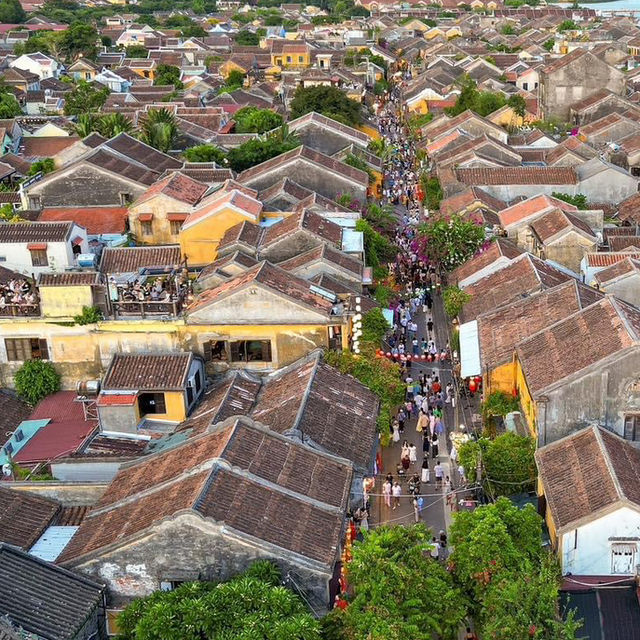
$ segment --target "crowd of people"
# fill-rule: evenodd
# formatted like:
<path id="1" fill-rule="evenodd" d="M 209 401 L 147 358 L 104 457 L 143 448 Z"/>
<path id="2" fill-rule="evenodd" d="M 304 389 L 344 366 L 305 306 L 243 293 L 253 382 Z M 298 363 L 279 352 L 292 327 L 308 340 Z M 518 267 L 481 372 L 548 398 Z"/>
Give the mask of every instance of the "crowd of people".
<path id="1" fill-rule="evenodd" d="M 10 310 L 20 312 L 28 313 L 37 308 L 39 298 L 35 287 L 28 279 L 13 279 L 0 285 L 0 312 Z"/>
<path id="2" fill-rule="evenodd" d="M 109 294 L 111 302 L 148 302 L 169 303 L 183 299 L 190 291 L 190 282 L 186 276 L 180 275 L 176 276 L 161 276 L 153 278 L 141 277 L 127 283 L 118 283 L 113 275 L 109 279 Z"/>

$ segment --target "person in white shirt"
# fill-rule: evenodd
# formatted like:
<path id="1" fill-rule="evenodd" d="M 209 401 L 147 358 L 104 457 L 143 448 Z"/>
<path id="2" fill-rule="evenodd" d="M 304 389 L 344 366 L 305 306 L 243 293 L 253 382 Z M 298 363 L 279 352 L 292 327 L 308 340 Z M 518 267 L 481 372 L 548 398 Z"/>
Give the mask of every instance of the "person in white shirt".
<path id="1" fill-rule="evenodd" d="M 392 487 L 393 505 L 393 510 L 400 506 L 400 498 L 402 494 L 402 490 L 400 484 L 396 481 Z"/>

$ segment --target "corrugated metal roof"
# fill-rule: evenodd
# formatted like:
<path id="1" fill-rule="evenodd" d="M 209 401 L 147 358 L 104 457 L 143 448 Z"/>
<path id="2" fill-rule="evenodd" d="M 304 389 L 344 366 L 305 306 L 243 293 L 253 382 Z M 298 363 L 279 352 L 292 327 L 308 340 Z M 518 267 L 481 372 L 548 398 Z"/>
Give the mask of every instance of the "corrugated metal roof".
<path id="1" fill-rule="evenodd" d="M 32 555 L 49 562 L 54 562 L 62 552 L 78 529 L 78 526 L 49 526 L 29 551 Z"/>
<path id="2" fill-rule="evenodd" d="M 8 453 L 14 456 L 20 451 L 39 430 L 51 421 L 48 419 L 42 419 L 38 420 L 26 420 L 21 422 L 10 437 L 6 442 L 3 448 L 0 449 L 0 467 L 9 461 Z M 10 445 L 11 451 L 7 452 L 6 445 Z M 21 432 L 23 438 L 17 440 Z"/>

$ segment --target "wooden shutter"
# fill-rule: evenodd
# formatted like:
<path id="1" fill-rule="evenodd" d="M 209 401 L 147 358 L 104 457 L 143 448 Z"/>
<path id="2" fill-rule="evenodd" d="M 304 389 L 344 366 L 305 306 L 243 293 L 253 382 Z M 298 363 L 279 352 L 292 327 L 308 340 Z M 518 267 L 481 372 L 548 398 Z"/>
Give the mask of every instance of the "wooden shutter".
<path id="1" fill-rule="evenodd" d="M 637 434 L 637 428 L 640 416 L 635 415 L 626 415 L 624 423 L 624 439 L 632 441 L 636 440 Z"/>
<path id="2" fill-rule="evenodd" d="M 204 357 L 205 361 L 211 361 L 212 359 L 212 341 L 208 341 L 203 344 L 203 349 Z"/>
<path id="3" fill-rule="evenodd" d="M 271 349 L 271 341 L 262 341 L 261 345 L 262 349 L 262 361 L 271 362 L 272 358 Z"/>
<path id="4" fill-rule="evenodd" d="M 229 342 L 230 348 L 230 353 L 231 361 L 234 362 L 242 361 L 244 359 L 241 355 L 241 351 L 240 350 L 243 343 L 239 341 Z"/>
<path id="5" fill-rule="evenodd" d="M 47 340 L 45 339 L 40 339 L 39 342 L 40 355 L 40 359 L 45 360 L 49 360 L 49 353 L 48 349 Z"/>
<path id="6" fill-rule="evenodd" d="M 155 409 L 155 413 L 166 413 L 166 408 L 165 397 L 164 393 L 154 393 Z"/>

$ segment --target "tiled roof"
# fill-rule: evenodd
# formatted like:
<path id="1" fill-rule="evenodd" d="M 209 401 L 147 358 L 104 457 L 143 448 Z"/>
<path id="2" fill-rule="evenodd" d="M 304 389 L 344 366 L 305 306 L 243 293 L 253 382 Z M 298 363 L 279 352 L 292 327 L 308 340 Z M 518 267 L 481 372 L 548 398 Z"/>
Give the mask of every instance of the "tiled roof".
<path id="1" fill-rule="evenodd" d="M 126 133 L 122 133 L 104 143 L 104 147 L 114 150 L 156 172 L 161 173 L 167 169 L 178 169 L 182 166 L 182 162 L 147 145 Z"/>
<path id="2" fill-rule="evenodd" d="M 2 436 L 3 444 L 7 439 L 6 433 L 14 431 L 20 422 L 28 419 L 32 410 L 28 404 L 18 398 L 16 394 L 12 392 L 4 390 L 0 390 L 0 433 Z M 9 276 L 5 281 L 7 281 L 17 276 L 12 272 L 8 272 Z M 4 278 L 5 274 L 0 271 L 0 278 Z"/>
<path id="3" fill-rule="evenodd" d="M 460 282 L 475 274 L 477 272 L 492 264 L 501 257 L 505 257 L 512 260 L 525 252 L 516 245 L 508 240 L 501 238 L 497 238 L 490 243 L 488 248 L 465 262 L 454 270 L 451 277 L 451 282 Z"/>
<path id="4" fill-rule="evenodd" d="M 305 211 L 288 216 L 283 220 L 267 228 L 264 233 L 259 244 L 261 249 L 265 248 L 278 242 L 285 239 L 297 230 L 303 230 L 309 232 L 330 243 L 337 247 L 341 247 L 342 241 L 342 228 L 337 224 L 327 219 L 320 215 L 310 211 Z"/>
<path id="5" fill-rule="evenodd" d="M 541 71 L 543 73 L 550 74 L 572 63 L 588 53 L 586 49 L 582 48 L 576 48 L 571 52 L 549 62 Z M 592 54 L 588 54 L 592 57 L 595 58 Z"/>
<path id="6" fill-rule="evenodd" d="M 640 192 L 637 192 L 620 203 L 618 207 L 618 216 L 621 221 L 638 224 L 640 221 Z"/>
<path id="7" fill-rule="evenodd" d="M 511 225 L 523 222 L 532 216 L 541 214 L 554 208 L 558 208 L 564 211 L 576 211 L 577 207 L 553 197 L 545 194 L 532 196 L 505 208 L 498 213 L 502 226 L 507 227 Z"/>
<path id="8" fill-rule="evenodd" d="M 180 391 L 184 390 L 189 369 L 193 355 L 190 351 L 183 353 L 155 354 L 114 354 L 111 364 L 103 381 L 102 386 L 103 390 L 171 390 Z"/>
<path id="9" fill-rule="evenodd" d="M 262 211 L 263 206 L 261 202 L 237 189 L 229 190 L 222 190 L 202 200 L 199 204 L 189 215 L 184 224 L 185 229 L 210 215 L 213 215 L 227 207 L 233 207 L 239 209 L 257 221 Z"/>
<path id="10" fill-rule="evenodd" d="M 5 614 L 14 626 L 45 640 L 74 640 L 83 635 L 83 628 L 94 612 L 103 604 L 105 586 L 71 572 L 4 544 L 0 548 L 0 615 Z"/>
<path id="11" fill-rule="evenodd" d="M 220 241 L 218 248 L 219 252 L 224 248 L 237 243 L 241 243 L 253 248 L 258 248 L 264 229 L 257 224 L 252 223 L 248 221 L 244 221 L 235 225 L 227 230 Z"/>
<path id="12" fill-rule="evenodd" d="M 350 272 L 360 278 L 362 275 L 363 265 L 361 261 L 339 250 L 333 248 L 326 244 L 321 245 L 308 251 L 283 262 L 279 263 L 280 268 L 290 271 L 294 271 L 300 267 L 322 260 L 332 263 L 341 268 Z"/>
<path id="13" fill-rule="evenodd" d="M 265 287 L 285 296 L 299 304 L 305 305 L 324 315 L 330 315 L 333 306 L 332 302 L 316 294 L 312 291 L 308 282 L 266 261 L 262 261 L 234 278 L 200 294 L 193 304 L 188 308 L 192 312 L 206 306 L 253 283 L 260 283 Z"/>
<path id="14" fill-rule="evenodd" d="M 315 357 L 298 362 L 271 375 L 267 380 L 252 413 L 254 419 L 281 433 L 296 429 L 331 453 L 353 460 L 355 464 L 364 468 L 369 467 L 374 445 L 375 435 L 373 428 L 377 414 L 378 398 L 353 378 L 317 361 Z"/>
<path id="15" fill-rule="evenodd" d="M 240 419 L 192 438 L 174 448 L 122 467 L 94 511 L 83 522 L 78 533 L 62 555 L 65 561 L 124 540 L 131 535 L 141 532 L 162 518 L 172 516 L 184 509 L 196 510 L 205 518 L 224 523 L 225 527 L 331 566 L 335 562 L 351 480 L 350 465 L 276 434 L 246 419 Z"/>
<path id="16" fill-rule="evenodd" d="M 472 186 L 467 188 L 463 191 L 443 200 L 440 205 L 441 212 L 445 214 L 456 213 L 476 202 L 481 202 L 484 206 L 497 213 L 507 206 L 505 202 L 493 197 L 483 190 Z"/>
<path id="17" fill-rule="evenodd" d="M 596 426 L 592 426 L 539 449 L 536 453 L 536 459 L 547 502 L 557 529 L 562 529 L 597 514 L 602 510 L 627 501 L 640 506 L 640 450 L 616 435 Z"/>
<path id="18" fill-rule="evenodd" d="M 640 236 L 634 235 L 629 235 L 625 236 L 621 235 L 609 237 L 608 242 L 610 251 L 619 252 L 621 251 L 636 250 L 640 249 Z"/>
<path id="19" fill-rule="evenodd" d="M 535 396 L 547 387 L 582 370 L 619 351 L 640 343 L 637 333 L 640 329 L 640 311 L 618 300 L 608 297 L 596 304 L 592 305 L 541 331 L 520 343 L 517 347 L 517 355 L 523 369 L 529 391 Z"/>
<path id="20" fill-rule="evenodd" d="M 80 158 L 79 162 L 86 162 L 106 171 L 121 175 L 140 184 L 149 185 L 153 184 L 158 178 L 158 172 L 152 170 L 118 154 L 114 154 L 101 147 L 97 147 L 93 153 L 85 158 Z M 51 175 L 55 178 L 55 173 Z"/>
<path id="21" fill-rule="evenodd" d="M 640 274 L 640 260 L 632 258 L 625 258 L 595 274 L 595 278 L 598 283 L 606 288 L 607 284 L 608 283 L 621 277 L 633 274 Z"/>
<path id="22" fill-rule="evenodd" d="M 483 314 L 478 317 L 478 332 L 483 366 L 492 369 L 511 360 L 517 343 L 524 339 L 601 299 L 605 295 L 574 280 L 567 282 L 532 296 L 517 300 L 509 304 Z"/>
<path id="23" fill-rule="evenodd" d="M 272 171 L 297 159 L 303 159 L 320 166 L 325 169 L 331 172 L 363 185 L 368 185 L 369 178 L 367 173 L 359 169 L 353 167 L 305 146 L 300 146 L 246 170 L 238 175 L 239 182 L 247 182 L 268 171 Z"/>
<path id="24" fill-rule="evenodd" d="M 294 132 L 306 125 L 314 123 L 323 128 L 336 131 L 350 137 L 360 140 L 365 146 L 369 143 L 370 139 L 368 135 L 352 127 L 343 124 L 333 119 L 315 112 L 311 112 L 288 122 L 287 124 L 290 131 Z"/>
<path id="25" fill-rule="evenodd" d="M 174 172 L 164 178 L 159 180 L 146 190 L 138 200 L 137 204 L 145 201 L 158 194 L 163 194 L 171 198 L 187 204 L 193 205 L 197 203 L 207 190 L 208 186 L 189 177 L 179 172 Z"/>
<path id="26" fill-rule="evenodd" d="M 595 241 L 595 234 L 587 224 L 575 216 L 564 212 L 560 208 L 555 208 L 532 221 L 530 225 L 540 240 L 544 243 L 551 241 L 555 236 L 566 230 L 574 229 L 590 237 Z"/>
<path id="27" fill-rule="evenodd" d="M 99 273 L 88 271 L 83 271 L 79 272 L 47 273 L 39 273 L 38 282 L 38 286 L 42 287 L 61 286 L 80 286 L 93 285 L 99 283 Z"/>
<path id="28" fill-rule="evenodd" d="M 181 262 L 181 253 L 179 245 L 167 245 L 163 246 L 139 247 L 111 248 L 107 247 L 103 251 L 99 270 L 104 274 L 138 272 L 141 268 L 164 267 L 168 271 L 175 269 Z"/>
<path id="29" fill-rule="evenodd" d="M 455 169 L 455 173 L 459 181 L 465 184 L 482 186 L 483 185 L 573 185 L 578 183 L 578 178 L 574 167 L 552 167 L 522 166 L 520 167 L 463 168 Z"/>
<path id="30" fill-rule="evenodd" d="M 588 252 L 584 256 L 587 266 L 591 268 L 608 267 L 615 264 L 620 261 L 630 257 L 636 259 L 640 259 L 640 252 Z"/>
<path id="31" fill-rule="evenodd" d="M 28 550 L 35 543 L 52 521 L 61 508 L 58 502 L 25 491 L 0 487 L 0 543 L 7 543 Z"/>
<path id="32" fill-rule="evenodd" d="M 72 227 L 72 222 L 30 222 L 26 223 L 6 223 L 0 224 L 0 243 L 18 243 L 41 242 L 63 242 L 69 239 Z"/>
<path id="33" fill-rule="evenodd" d="M 462 289 L 472 297 L 464 306 L 461 319 L 465 322 L 475 319 L 479 315 L 512 302 L 524 295 L 530 295 L 541 290 L 555 286 L 572 278 L 530 254 L 525 254 L 513 260 L 509 264 L 465 287 Z"/>
<path id="34" fill-rule="evenodd" d="M 21 153 L 26 158 L 51 158 L 81 139 L 76 136 L 30 136 L 21 138 Z"/>
<path id="35" fill-rule="evenodd" d="M 115 234 L 123 234 L 126 230 L 126 223 L 128 216 L 128 209 L 123 207 L 47 207 L 42 210 L 39 220 L 45 222 L 73 221 L 77 224 L 84 227 L 89 235 Z"/>

